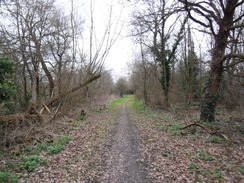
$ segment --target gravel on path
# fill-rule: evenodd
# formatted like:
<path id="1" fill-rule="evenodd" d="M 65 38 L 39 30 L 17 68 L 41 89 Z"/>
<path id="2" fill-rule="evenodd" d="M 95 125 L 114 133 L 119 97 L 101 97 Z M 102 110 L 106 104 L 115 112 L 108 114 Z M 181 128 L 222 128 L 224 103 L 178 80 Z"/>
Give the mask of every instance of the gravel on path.
<path id="1" fill-rule="evenodd" d="M 122 108 L 121 114 L 119 120 L 116 132 L 112 140 L 112 145 L 110 150 L 107 155 L 108 158 L 106 162 L 107 166 L 107 170 L 103 176 L 101 182 L 118 183 L 137 183 L 150 182 L 146 179 L 146 175 L 144 170 L 143 165 L 141 165 L 139 161 L 140 157 L 139 150 L 139 142 L 138 138 L 136 134 L 136 130 L 133 126 L 129 117 L 126 108 L 125 103 Z"/>

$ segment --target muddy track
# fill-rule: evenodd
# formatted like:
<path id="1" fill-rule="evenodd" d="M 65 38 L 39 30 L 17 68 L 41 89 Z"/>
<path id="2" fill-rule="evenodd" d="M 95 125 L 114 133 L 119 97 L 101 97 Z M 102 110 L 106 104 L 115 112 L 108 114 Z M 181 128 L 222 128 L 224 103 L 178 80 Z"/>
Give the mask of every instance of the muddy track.
<path id="1" fill-rule="evenodd" d="M 139 142 L 138 138 L 136 134 L 136 130 L 133 126 L 129 117 L 126 109 L 126 105 L 124 103 L 121 113 L 116 131 L 111 141 L 111 148 L 107 151 L 107 155 L 106 166 L 107 166 L 106 171 L 102 178 L 101 182 L 115 183 L 137 183 L 150 182 L 146 178 L 146 173 L 144 168 L 139 160 L 140 158 L 139 146 Z"/>

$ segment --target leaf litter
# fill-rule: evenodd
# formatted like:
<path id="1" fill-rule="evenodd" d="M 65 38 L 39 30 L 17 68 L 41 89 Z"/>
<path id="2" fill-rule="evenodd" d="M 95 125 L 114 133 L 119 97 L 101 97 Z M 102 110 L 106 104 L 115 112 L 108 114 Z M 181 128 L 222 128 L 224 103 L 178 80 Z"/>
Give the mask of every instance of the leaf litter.
<path id="1" fill-rule="evenodd" d="M 74 128 L 67 134 L 73 138 L 66 146 L 64 151 L 55 155 L 49 156 L 47 164 L 38 168 L 34 173 L 25 173 L 20 176 L 19 182 L 122 182 L 123 177 L 130 177 L 123 182 L 153 182 L 159 183 L 163 182 L 167 183 L 200 182 L 226 182 L 235 183 L 243 182 L 244 178 L 243 172 L 244 166 L 243 136 L 240 132 L 237 135 L 235 131 L 225 133 L 232 137 L 237 137 L 239 144 L 233 144 L 222 140 L 216 143 L 212 143 L 207 140 L 212 136 L 201 129 L 195 128 L 191 128 L 185 133 L 179 130 L 179 127 L 187 124 L 187 122 L 196 119 L 199 114 L 193 110 L 177 112 L 150 109 L 140 112 L 128 108 L 127 112 L 114 111 L 105 109 L 98 112 L 90 112 L 84 120 L 78 123 L 73 120 Z M 236 125 L 236 129 L 242 132 L 240 123 L 236 124 L 233 120 L 228 124 Z M 128 118 L 126 123 L 122 123 L 124 118 Z M 62 122 L 61 125 L 66 126 L 68 122 Z M 127 174 L 135 171 L 131 169 L 136 169 L 137 173 Z M 227 127 L 225 122 L 223 127 Z"/>

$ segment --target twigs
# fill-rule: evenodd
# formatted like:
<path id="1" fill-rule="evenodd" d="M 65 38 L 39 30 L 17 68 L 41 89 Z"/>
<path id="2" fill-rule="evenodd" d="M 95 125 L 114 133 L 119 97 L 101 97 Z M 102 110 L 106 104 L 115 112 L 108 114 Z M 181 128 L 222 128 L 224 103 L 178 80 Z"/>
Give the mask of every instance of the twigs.
<path id="1" fill-rule="evenodd" d="M 60 102 L 54 114 L 51 119 L 50 119 L 45 123 L 48 123 L 52 121 L 56 116 L 60 108 L 61 105 Z"/>
<path id="2" fill-rule="evenodd" d="M 195 122 L 194 122 L 192 123 L 191 123 L 187 125 L 180 128 L 180 130 L 182 130 L 193 126 L 197 126 L 203 129 L 212 135 L 217 135 L 221 137 L 227 141 L 229 141 L 233 143 L 237 143 L 237 142 L 233 140 L 228 138 L 227 136 L 223 134 L 218 131 L 213 131 L 210 129 L 206 127 L 199 123 Z"/>
<path id="3" fill-rule="evenodd" d="M 44 104 L 43 103 L 44 108 L 49 112 L 50 115 L 51 113 L 51 112 L 49 108 Z"/>
<path id="4" fill-rule="evenodd" d="M 202 128 L 207 131 L 211 131 L 211 130 L 204 126 L 196 122 L 189 124 L 180 128 L 180 130 L 185 129 L 192 126 L 198 126 Z"/>

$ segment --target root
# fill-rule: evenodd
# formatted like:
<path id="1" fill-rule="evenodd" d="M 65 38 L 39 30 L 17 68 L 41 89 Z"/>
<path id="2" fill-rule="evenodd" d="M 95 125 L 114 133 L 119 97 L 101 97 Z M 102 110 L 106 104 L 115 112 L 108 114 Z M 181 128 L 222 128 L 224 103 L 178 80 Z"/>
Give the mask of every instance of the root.
<path id="1" fill-rule="evenodd" d="M 221 137 L 227 141 L 231 142 L 236 144 L 237 142 L 233 140 L 228 138 L 226 135 L 222 134 L 218 131 L 213 131 L 210 129 L 206 127 L 199 123 L 195 122 L 190 124 L 189 124 L 180 128 L 180 130 L 182 130 L 188 128 L 192 126 L 197 126 L 203 129 L 212 135 L 216 135 Z"/>

